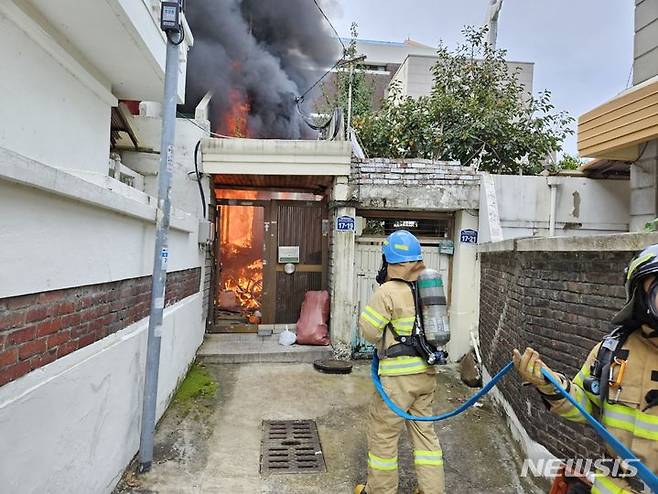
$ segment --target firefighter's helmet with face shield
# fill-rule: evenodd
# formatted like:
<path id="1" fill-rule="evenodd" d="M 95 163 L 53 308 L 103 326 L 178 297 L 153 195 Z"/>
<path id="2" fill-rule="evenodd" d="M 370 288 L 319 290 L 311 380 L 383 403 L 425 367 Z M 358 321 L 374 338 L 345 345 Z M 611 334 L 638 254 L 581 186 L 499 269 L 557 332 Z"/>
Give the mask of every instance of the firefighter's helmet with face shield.
<path id="1" fill-rule="evenodd" d="M 658 294 L 658 243 L 644 249 L 632 259 L 625 271 L 626 304 L 613 320 L 615 324 L 624 325 L 635 322 L 636 323 L 647 324 L 658 331 L 658 307 L 656 303 L 656 298 Z M 643 285 L 645 279 L 651 275 L 656 276 L 646 291 Z"/>

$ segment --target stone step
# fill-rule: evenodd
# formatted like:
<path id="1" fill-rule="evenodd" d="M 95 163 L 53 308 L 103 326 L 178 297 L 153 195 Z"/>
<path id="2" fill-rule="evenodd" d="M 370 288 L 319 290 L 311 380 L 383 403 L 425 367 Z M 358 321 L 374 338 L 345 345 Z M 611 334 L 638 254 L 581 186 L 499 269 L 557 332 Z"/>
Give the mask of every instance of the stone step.
<path id="1" fill-rule="evenodd" d="M 316 360 L 330 358 L 332 354 L 332 346 L 316 346 L 300 345 L 284 346 L 278 344 L 278 335 L 266 336 L 259 336 L 255 334 L 207 334 L 204 341 L 197 354 L 199 361 L 216 364 L 269 363 L 311 363 Z"/>

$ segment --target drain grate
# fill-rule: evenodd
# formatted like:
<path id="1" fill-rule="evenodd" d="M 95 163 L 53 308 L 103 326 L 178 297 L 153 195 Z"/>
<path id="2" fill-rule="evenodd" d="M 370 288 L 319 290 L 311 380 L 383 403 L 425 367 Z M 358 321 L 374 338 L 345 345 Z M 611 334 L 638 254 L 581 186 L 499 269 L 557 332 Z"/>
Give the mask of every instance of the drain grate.
<path id="1" fill-rule="evenodd" d="M 316 425 L 313 420 L 296 420 L 292 421 L 264 421 L 261 458 L 261 474 L 310 473 L 326 472 L 326 468 Z"/>

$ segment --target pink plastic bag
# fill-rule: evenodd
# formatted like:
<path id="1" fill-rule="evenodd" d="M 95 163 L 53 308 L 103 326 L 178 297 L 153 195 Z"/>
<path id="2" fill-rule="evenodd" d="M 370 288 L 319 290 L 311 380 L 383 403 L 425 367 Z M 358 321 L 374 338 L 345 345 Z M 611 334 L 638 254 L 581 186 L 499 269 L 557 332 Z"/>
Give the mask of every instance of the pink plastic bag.
<path id="1" fill-rule="evenodd" d="M 327 323 L 330 309 L 329 300 L 329 295 L 327 291 L 310 291 L 305 294 L 304 302 L 302 304 L 300 317 L 297 323 L 297 344 L 314 345 L 326 346 L 330 344 Z"/>

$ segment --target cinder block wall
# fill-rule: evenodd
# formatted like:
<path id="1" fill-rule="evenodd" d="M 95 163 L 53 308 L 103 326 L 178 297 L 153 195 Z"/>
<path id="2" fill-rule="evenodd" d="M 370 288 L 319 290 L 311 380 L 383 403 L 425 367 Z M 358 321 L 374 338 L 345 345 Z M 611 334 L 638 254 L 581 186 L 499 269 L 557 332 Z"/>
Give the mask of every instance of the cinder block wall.
<path id="1" fill-rule="evenodd" d="M 609 330 L 609 321 L 624 302 L 623 271 L 635 250 L 656 241 L 653 235 L 627 235 L 601 236 L 578 240 L 568 239 L 523 240 L 505 243 L 511 248 L 482 250 L 481 257 L 480 317 L 479 326 L 481 348 L 485 366 L 493 374 L 510 360 L 513 348 L 532 346 L 553 369 L 573 378 L 593 347 Z M 545 446 L 559 458 L 590 457 L 600 451 L 594 436 L 587 427 L 566 421 L 547 412 L 537 393 L 530 389 L 523 389 L 520 379 L 514 374 L 504 379 L 499 388 L 532 439 Z"/>

